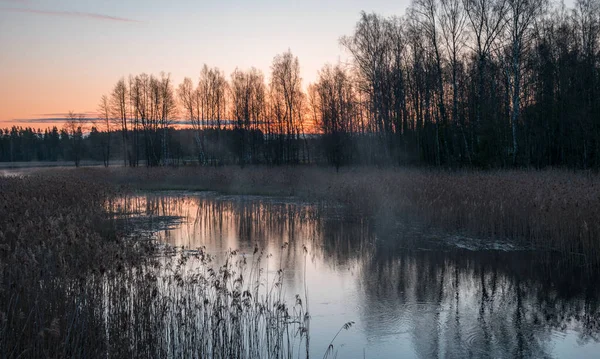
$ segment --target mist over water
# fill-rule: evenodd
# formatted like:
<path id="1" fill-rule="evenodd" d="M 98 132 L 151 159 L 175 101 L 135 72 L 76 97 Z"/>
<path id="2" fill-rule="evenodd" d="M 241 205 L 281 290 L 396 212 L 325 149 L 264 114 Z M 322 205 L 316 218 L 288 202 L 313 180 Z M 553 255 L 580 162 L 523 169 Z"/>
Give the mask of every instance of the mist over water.
<path id="1" fill-rule="evenodd" d="M 167 244 L 192 249 L 205 246 L 207 253 L 224 257 L 229 249 L 239 249 L 240 256 L 251 255 L 257 247 L 271 255 L 264 263 L 266 272 L 273 274 L 281 267 L 284 271 L 284 292 L 291 302 L 295 294 L 308 295 L 310 316 L 310 356 L 321 358 L 335 335 L 345 322 L 354 321 L 354 327 L 340 333 L 333 343 L 339 358 L 427 358 L 444 357 L 455 358 L 476 357 L 480 358 L 553 357 L 594 358 L 600 350 L 600 283 L 594 270 L 588 269 L 573 259 L 552 253 L 521 250 L 505 245 L 464 245 L 464 238 L 432 231 L 413 224 L 400 223 L 385 230 L 374 221 L 352 215 L 342 208 L 288 199 L 251 196 L 227 196 L 214 193 L 166 192 L 123 197 L 115 206 L 130 214 L 127 221 L 139 230 L 148 231 Z"/>

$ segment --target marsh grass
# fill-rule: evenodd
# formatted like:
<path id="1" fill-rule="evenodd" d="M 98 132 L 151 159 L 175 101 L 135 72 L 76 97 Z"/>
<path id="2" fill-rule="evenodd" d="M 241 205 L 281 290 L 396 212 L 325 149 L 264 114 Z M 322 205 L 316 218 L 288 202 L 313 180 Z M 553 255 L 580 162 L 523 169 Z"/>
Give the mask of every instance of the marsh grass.
<path id="1" fill-rule="evenodd" d="M 575 257 L 588 265 L 598 265 L 599 249 L 600 182 L 595 175 L 557 171 L 467 172 L 445 172 L 424 170 L 348 169 L 337 172 L 324 168 L 196 168 L 48 170 L 22 178 L 0 178 L 0 358 L 136 357 L 291 358 L 308 351 L 309 316 L 305 301 L 299 295 L 289 301 L 282 288 L 282 271 L 261 270 L 264 256 L 260 251 L 246 255 L 233 251 L 218 262 L 203 250 L 160 252 L 152 241 L 136 240 L 107 209 L 122 189 L 161 190 L 165 189 L 212 190 L 230 193 L 294 196 L 331 203 L 341 203 L 350 216 L 369 217 L 378 227 L 393 228 L 397 221 L 412 221 L 489 238 L 511 238 L 538 248 L 550 248 Z M 324 355 L 336 355 L 331 345 Z"/>
<path id="2" fill-rule="evenodd" d="M 555 250 L 574 256 L 582 256 L 588 264 L 599 264 L 600 258 L 600 179 L 596 174 L 558 170 L 534 171 L 529 170 L 448 172 L 439 170 L 413 169 L 348 168 L 337 172 L 333 169 L 314 167 L 286 167 L 280 168 L 256 167 L 184 168 L 89 169 L 80 172 L 81 176 L 101 177 L 113 183 L 141 190 L 213 190 L 227 193 L 290 196 L 345 204 L 350 215 L 371 217 L 378 226 L 393 229 L 396 222 L 408 220 L 454 232 L 458 232 L 491 240 L 495 238 L 515 240 L 526 246 Z"/>
<path id="3" fill-rule="evenodd" d="M 282 270 L 270 275 L 261 268 L 265 255 L 257 249 L 251 256 L 230 251 L 220 263 L 202 250 L 159 249 L 152 241 L 141 241 L 123 231 L 116 217 L 106 211 L 107 205 L 117 193 L 102 180 L 60 174 L 0 179 L 0 358 L 188 357 L 193 358 L 292 358 L 308 345 L 308 314 L 299 295 L 289 304 L 282 288 Z"/>
<path id="4" fill-rule="evenodd" d="M 126 244 L 118 240 L 119 232 L 106 217 L 103 205 L 105 198 L 114 194 L 108 186 L 97 183 L 91 183 L 73 178 L 66 179 L 59 176 L 38 177 L 34 176 L 25 178 L 0 178 L 0 357 L 92 357 L 100 355 L 101 349 L 97 342 L 101 329 L 96 325 L 98 298 L 87 282 L 89 275 L 106 271 L 108 267 L 121 268 L 126 264 L 137 265 L 146 248 Z"/>
<path id="5" fill-rule="evenodd" d="M 215 263 L 213 258 L 201 249 L 196 251 L 178 250 L 163 258 L 155 268 L 131 269 L 123 275 L 110 275 L 104 278 L 106 304 L 104 320 L 106 328 L 107 351 L 110 357 L 130 357 L 237 358 L 291 358 L 300 353 L 307 335 L 305 324 L 308 318 L 301 299 L 297 295 L 291 307 L 287 305 L 282 290 L 283 271 L 279 269 L 269 282 L 260 265 L 265 255 L 257 250 L 253 255 L 243 255 L 235 251 L 229 251 L 221 264 Z"/>

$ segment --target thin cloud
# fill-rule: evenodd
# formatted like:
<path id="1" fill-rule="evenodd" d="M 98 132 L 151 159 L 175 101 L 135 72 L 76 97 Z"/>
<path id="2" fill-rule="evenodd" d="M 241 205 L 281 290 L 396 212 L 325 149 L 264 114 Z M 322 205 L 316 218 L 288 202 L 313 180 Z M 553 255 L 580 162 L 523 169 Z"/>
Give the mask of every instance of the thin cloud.
<path id="1" fill-rule="evenodd" d="M 42 124 L 51 123 L 64 122 L 68 119 L 65 117 L 57 117 L 53 118 L 36 118 L 20 119 L 6 120 L 0 121 L 0 123 L 12 123 L 18 126 L 18 124 Z"/>
<path id="2" fill-rule="evenodd" d="M 89 18 L 99 20 L 111 21 L 122 22 L 139 23 L 140 21 L 133 19 L 114 16 L 102 14 L 94 13 L 81 12 L 71 11 L 61 11 L 41 10 L 25 8 L 0 8 L 0 10 L 12 12 L 25 13 L 46 15 L 57 16 L 78 17 Z"/>
<path id="3" fill-rule="evenodd" d="M 69 112 L 63 112 L 59 113 L 55 113 L 35 114 L 31 115 L 33 116 L 37 116 L 40 118 L 53 118 L 58 117 L 67 118 L 69 114 Z M 93 117 L 98 116 L 97 112 L 87 111 L 85 112 L 72 112 L 76 115 L 82 115 L 86 117 Z"/>

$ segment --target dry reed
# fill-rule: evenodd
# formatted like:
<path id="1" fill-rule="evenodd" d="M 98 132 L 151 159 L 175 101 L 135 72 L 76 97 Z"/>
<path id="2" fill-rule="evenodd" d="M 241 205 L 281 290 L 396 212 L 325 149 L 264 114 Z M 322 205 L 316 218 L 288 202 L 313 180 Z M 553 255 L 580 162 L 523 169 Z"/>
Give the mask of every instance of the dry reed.
<path id="1" fill-rule="evenodd" d="M 306 344 L 308 315 L 299 296 L 290 307 L 282 295 L 282 271 L 269 281 L 260 266 L 262 254 L 259 250 L 247 257 L 231 251 L 223 263 L 216 263 L 202 250 L 192 252 L 174 251 L 156 256 L 158 249 L 149 241 L 136 240 L 122 232 L 115 218 L 105 210 L 116 192 L 104 182 L 67 173 L 59 173 L 0 179 L 0 358 L 188 357 L 193 358 L 254 358 L 259 357 L 290 358 Z"/>
<path id="2" fill-rule="evenodd" d="M 116 184 L 144 190 L 165 189 L 210 190 L 241 194 L 290 195 L 305 198 L 343 203 L 352 214 L 371 216 L 381 226 L 391 226 L 398 221 L 414 221 L 427 225 L 490 239 L 499 238 L 517 240 L 532 247 L 550 249 L 585 257 L 588 263 L 598 263 L 600 257 L 600 178 L 594 174 L 583 172 L 577 173 L 559 170 L 532 171 L 528 170 L 447 172 L 438 170 L 408 169 L 348 168 L 337 172 L 329 168 L 309 167 L 249 167 L 243 170 L 236 167 L 206 168 L 184 168 L 90 169 L 80 172 L 81 176 L 101 177 Z"/>

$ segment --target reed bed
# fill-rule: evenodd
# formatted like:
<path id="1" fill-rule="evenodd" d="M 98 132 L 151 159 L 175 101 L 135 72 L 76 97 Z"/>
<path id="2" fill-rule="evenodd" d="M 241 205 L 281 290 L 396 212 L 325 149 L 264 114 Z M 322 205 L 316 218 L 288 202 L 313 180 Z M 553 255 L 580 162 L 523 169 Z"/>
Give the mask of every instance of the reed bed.
<path id="1" fill-rule="evenodd" d="M 298 295 L 288 304 L 282 293 L 281 271 L 271 274 L 261 269 L 263 254 L 258 250 L 246 257 L 234 251 L 228 253 L 222 262 L 217 262 L 202 250 L 191 251 L 159 249 L 152 241 L 139 240 L 123 232 L 114 216 L 105 211 L 109 202 L 116 194 L 112 186 L 98 178 L 75 176 L 73 172 L 57 172 L 18 178 L 0 178 L 0 358 L 188 357 L 193 358 L 289 358 L 298 356 L 301 350 L 307 350 L 309 317 Z"/>
<path id="2" fill-rule="evenodd" d="M 33 176 L 25 178 L 0 178 L 0 357 L 6 358 L 27 357 L 93 357 L 99 355 L 101 348 L 95 340 L 102 333 L 95 323 L 94 308 L 98 298 L 90 296 L 86 281 L 89 274 L 102 272 L 112 267 L 123 267 L 124 263 L 135 263 L 142 248 L 127 245 L 118 240 L 118 232 L 107 219 L 103 206 L 104 199 L 113 194 L 108 186 L 97 183 L 92 184 L 76 178 L 62 178 L 58 176 Z"/>
<path id="3" fill-rule="evenodd" d="M 177 189 L 182 190 L 212 190 L 230 193 L 296 196 L 303 198 L 343 203 L 351 214 L 370 216 L 378 225 L 392 228 L 397 221 L 413 221 L 451 231 L 455 231 L 492 240 L 496 238 L 516 240 L 527 246 L 556 250 L 583 257 L 587 263 L 600 263 L 600 179 L 597 174 L 559 170 L 464 171 L 454 172 L 425 169 L 348 168 L 337 172 L 332 169 L 315 167 L 250 167 L 243 169 L 232 167 L 209 168 L 183 167 L 184 168 L 88 169 L 80 172 L 82 176 L 102 177 L 113 183 L 145 190 Z"/>
<path id="4" fill-rule="evenodd" d="M 124 274 L 111 275 L 100 279 L 105 288 L 104 323 L 106 330 L 107 354 L 112 357 L 193 358 L 291 358 L 303 353 L 305 349 L 309 316 L 303 306 L 303 301 L 298 295 L 290 308 L 287 304 L 282 291 L 282 270 L 278 271 L 269 278 L 260 268 L 264 255 L 258 251 L 248 256 L 232 251 L 228 252 L 222 264 L 216 264 L 213 258 L 202 249 L 194 251 L 174 251 L 155 268 L 132 268 Z"/>
<path id="5" fill-rule="evenodd" d="M 161 253 L 152 241 L 136 240 L 120 224 L 117 217 L 105 211 L 121 189 L 162 190 L 213 190 L 230 193 L 292 196 L 344 205 L 349 215 L 368 216 L 379 226 L 393 228 L 398 221 L 411 221 L 488 238 L 510 238 L 538 248 L 548 248 L 575 255 L 591 265 L 600 262 L 599 244 L 600 184 L 597 175 L 562 171 L 446 172 L 434 170 L 353 168 L 340 171 L 314 167 L 246 168 L 223 167 L 219 168 L 194 168 L 46 170 L 24 177 L 0 179 L 0 358 L 134 357 L 291 358 L 308 351 L 308 313 L 300 296 L 287 298 L 282 294 L 281 273 L 261 270 L 263 257 L 260 251 L 246 255 L 232 251 L 219 263 L 202 250 Z"/>

